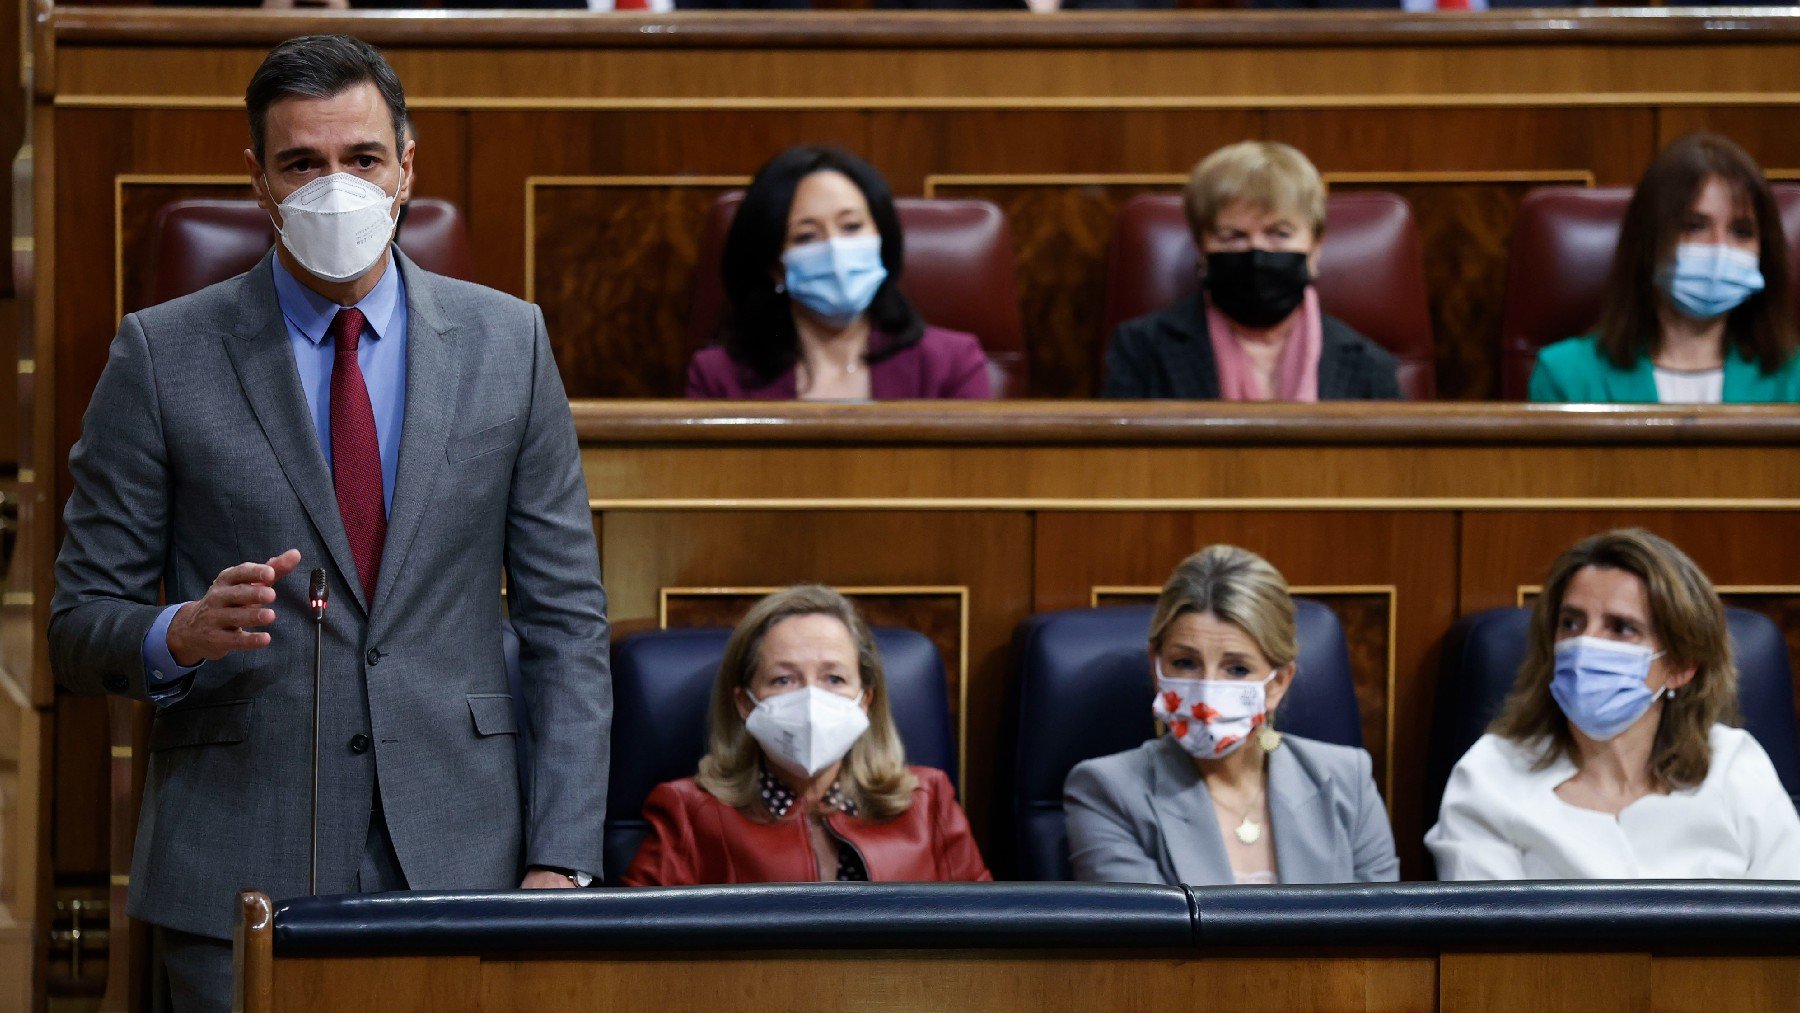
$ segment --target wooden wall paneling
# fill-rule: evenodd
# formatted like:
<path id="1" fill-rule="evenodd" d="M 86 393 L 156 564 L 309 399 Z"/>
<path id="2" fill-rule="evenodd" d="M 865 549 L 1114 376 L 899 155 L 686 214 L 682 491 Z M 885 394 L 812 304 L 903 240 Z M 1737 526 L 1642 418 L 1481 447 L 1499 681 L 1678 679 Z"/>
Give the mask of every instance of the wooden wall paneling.
<path id="1" fill-rule="evenodd" d="M 1441 636 L 1456 614 L 1454 572 L 1457 518 L 1448 512 L 1387 513 L 1311 512 L 1304 513 L 1246 512 L 1045 513 L 1038 516 L 1033 611 L 1087 606 L 1098 586 L 1160 585 L 1181 559 L 1209 543 L 1233 543 L 1264 555 L 1297 587 L 1342 588 L 1342 595 L 1367 595 L 1369 586 L 1393 587 L 1392 685 L 1367 678 L 1368 658 L 1357 658 L 1359 704 L 1364 709 L 1365 729 L 1379 728 L 1365 743 L 1378 760 L 1375 774 L 1392 813 L 1396 844 L 1406 874 L 1417 877 L 1422 870 L 1422 838 L 1427 822 L 1420 808 L 1421 776 L 1435 691 L 1436 656 Z M 1373 619 L 1366 615 L 1355 620 L 1358 631 Z M 1356 635 L 1369 651 L 1367 633 Z M 1379 687 L 1382 697 L 1368 699 Z"/>
<path id="2" fill-rule="evenodd" d="M 693 954 L 623 954 L 602 959 L 556 962 L 488 959 L 481 962 L 481 1008 L 488 1011 L 631 1008 L 653 993 L 665 1008 L 730 1011 L 875 1009 L 1031 1011 L 1146 1010 L 1204 1006 L 1246 1011 L 1337 1010 L 1423 1011 L 1433 1009 L 1436 971 L 1429 956 L 1319 956 L 1303 961 L 1239 954 L 1194 959 L 1184 954 L 1065 953 L 1036 955 L 1004 953 L 911 951 L 848 955 L 841 952 L 755 955 Z"/>
<path id="3" fill-rule="evenodd" d="M 528 267 L 526 298 L 541 304 L 564 385 L 571 397 L 678 397 L 683 394 L 690 350 L 685 340 L 689 303 L 703 226 L 718 195 L 746 185 L 748 177 L 535 177 L 528 180 L 526 256 Z"/>
<path id="4" fill-rule="evenodd" d="M 445 1010 L 468 1010 L 480 989 L 481 963 L 477 957 L 357 957 L 280 958 L 272 963 L 274 1009 L 279 1011 L 380 1010 L 384 1013 L 434 1013 Z M 581 1003 L 565 1003 L 559 1008 L 580 1008 Z"/>
<path id="5" fill-rule="evenodd" d="M 1791 1005 L 1800 991 L 1800 956 L 1747 956 L 1737 954 L 1659 953 L 1654 957 L 1650 968 L 1653 1013 L 1682 1013 L 1697 1009 L 1730 1013 L 1755 1013 Z"/>
<path id="6" fill-rule="evenodd" d="M 1413 203 L 1420 225 L 1438 361 L 1439 397 L 1490 401 L 1498 397 L 1498 338 L 1508 245 L 1518 202 L 1532 186 L 1553 183 L 1609 184 L 1634 181 L 1654 151 L 1654 112 L 1644 108 L 1576 108 L 1275 110 L 1268 113 L 1268 137 L 1299 146 L 1339 187 L 1394 190 Z"/>
<path id="7" fill-rule="evenodd" d="M 1460 569 L 1463 612 L 1518 604 L 1520 588 L 1539 586 L 1556 556 L 1582 538 L 1617 527 L 1641 526 L 1671 541 L 1689 555 L 1717 586 L 1788 586 L 1800 583 L 1800 543 L 1791 536 L 1795 515 L 1782 511 L 1717 511 L 1698 509 L 1642 511 L 1616 510 L 1522 511 L 1471 512 L 1464 519 Z"/>
<path id="8" fill-rule="evenodd" d="M 1517 953 L 1444 953 L 1439 960 L 1439 1013 L 1490 1013 L 1528 1009 L 1540 1013 L 1647 1013 L 1651 1008 L 1651 956 L 1646 953 L 1603 953 L 1525 952 Z"/>
<path id="9" fill-rule="evenodd" d="M 1585 170 L 1509 173 L 1372 173 L 1344 174 L 1329 180 L 1333 191 L 1376 190 L 1398 193 L 1413 206 L 1424 252 L 1423 265 L 1435 344 L 1437 391 L 1442 399 L 1491 400 L 1499 399 L 1499 340 L 1511 235 L 1520 201 L 1535 187 L 1545 185 L 1592 185 L 1592 176 Z"/>
<path id="10" fill-rule="evenodd" d="M 471 222 L 481 241 L 475 249 L 478 275 L 484 283 L 521 296 L 525 291 L 526 181 L 532 176 L 683 177 L 747 177 L 778 151 L 801 142 L 836 144 L 860 151 L 866 144 L 866 122 L 857 112 L 841 110 L 735 109 L 723 107 L 711 109 L 585 110 L 536 109 L 532 110 L 477 109 L 469 113 Z M 609 251 L 595 245 L 586 256 L 604 261 Z M 632 335 L 631 340 L 650 340 L 650 336 Z M 678 297 L 685 305 L 685 288 Z"/>
<path id="11" fill-rule="evenodd" d="M 1800 138 L 1781 126 L 1795 115 L 1792 107 L 1773 104 L 1759 105 L 1703 106 L 1682 104 L 1660 107 L 1656 113 L 1657 133 L 1655 146 L 1659 149 L 1684 134 L 1696 130 L 1707 130 L 1723 134 L 1742 146 L 1772 177 L 1789 180 L 1800 178 Z"/>
<path id="12" fill-rule="evenodd" d="M 790 511 L 616 511 L 606 512 L 604 533 L 611 615 L 616 636 L 658 625 L 662 588 L 769 587 L 809 581 L 852 587 L 967 587 L 968 608 L 966 709 L 961 717 L 966 734 L 964 801 L 979 842 L 988 847 L 987 807 L 998 758 L 994 739 L 1011 670 L 1008 646 L 1014 625 L 1030 608 L 1031 518 L 1023 512 Z M 904 553 L 879 551 L 876 546 L 906 545 Z"/>

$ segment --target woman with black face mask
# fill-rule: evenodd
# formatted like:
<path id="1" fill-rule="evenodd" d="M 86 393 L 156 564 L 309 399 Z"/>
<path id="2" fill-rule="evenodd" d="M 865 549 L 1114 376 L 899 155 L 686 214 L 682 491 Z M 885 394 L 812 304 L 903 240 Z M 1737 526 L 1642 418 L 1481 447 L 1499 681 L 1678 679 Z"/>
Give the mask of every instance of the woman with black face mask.
<path id="1" fill-rule="evenodd" d="M 1297 149 L 1281 143 L 1246 141 L 1217 150 L 1197 165 L 1184 189 L 1184 208 L 1202 258 L 1202 290 L 1166 309 L 1120 324 L 1108 349 L 1103 397 L 1302 401 L 1400 398 L 1393 355 L 1339 320 L 1324 314 L 1312 283 L 1324 224 L 1325 187 L 1315 167 Z"/>

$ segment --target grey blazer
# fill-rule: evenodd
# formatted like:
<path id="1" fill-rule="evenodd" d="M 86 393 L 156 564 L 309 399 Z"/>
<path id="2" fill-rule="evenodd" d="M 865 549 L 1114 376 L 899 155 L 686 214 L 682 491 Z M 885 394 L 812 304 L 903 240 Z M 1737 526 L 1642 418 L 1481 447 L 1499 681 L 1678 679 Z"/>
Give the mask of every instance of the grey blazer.
<path id="1" fill-rule="evenodd" d="M 275 295 L 270 255 L 249 273 L 124 318 L 69 459 L 73 480 L 49 633 L 54 674 L 70 691 L 147 697 L 141 648 L 161 600 L 196 600 L 225 567 L 299 547 L 301 567 L 278 583 L 271 646 L 201 665 L 184 697 L 157 710 L 128 898 L 131 915 L 174 929 L 228 938 L 238 888 L 257 887 L 279 898 L 306 893 L 308 879 L 313 635 L 306 601 L 309 569 L 327 569 L 331 602 L 324 628 L 319 892 L 354 891 L 377 785 L 396 854 L 412 889 L 492 890 L 516 887 L 527 863 L 600 872 L 611 709 L 607 622 L 587 494 L 572 419 L 538 308 L 521 300 L 422 270 L 395 251 L 410 308 L 406 410 L 390 517 L 375 599 L 365 602 Z M 502 656 L 503 570 L 536 750 L 530 798 L 522 798 L 515 744 L 519 735 Z"/>
<path id="2" fill-rule="evenodd" d="M 1173 739 L 1163 735 L 1131 750 L 1083 762 L 1066 779 L 1064 799 L 1068 840 L 1076 879 L 1086 881 L 1230 886 L 1234 879 L 1210 796 L 1192 760 Z M 1386 812 L 1371 775 L 1372 761 L 1367 751 L 1285 735 L 1281 746 L 1269 755 L 1268 798 L 1278 880 L 1286 884 L 1396 881 L 1399 868 Z"/>

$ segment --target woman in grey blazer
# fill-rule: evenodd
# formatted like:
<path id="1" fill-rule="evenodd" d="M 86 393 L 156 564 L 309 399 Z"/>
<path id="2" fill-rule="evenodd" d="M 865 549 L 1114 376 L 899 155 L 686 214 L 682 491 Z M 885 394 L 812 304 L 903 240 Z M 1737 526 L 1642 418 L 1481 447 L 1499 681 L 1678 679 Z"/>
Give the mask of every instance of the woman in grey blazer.
<path id="1" fill-rule="evenodd" d="M 1182 561 L 1163 588 L 1152 618 L 1149 647 L 1157 684 L 1151 707 L 1166 733 L 1126 752 L 1087 761 L 1074 768 L 1064 786 L 1067 834 L 1077 880 L 1203 885 L 1395 881 L 1399 876 L 1392 836 L 1367 751 L 1276 733 L 1271 720 L 1298 667 L 1295 610 L 1282 574 L 1260 557 L 1242 548 L 1215 544 Z"/>

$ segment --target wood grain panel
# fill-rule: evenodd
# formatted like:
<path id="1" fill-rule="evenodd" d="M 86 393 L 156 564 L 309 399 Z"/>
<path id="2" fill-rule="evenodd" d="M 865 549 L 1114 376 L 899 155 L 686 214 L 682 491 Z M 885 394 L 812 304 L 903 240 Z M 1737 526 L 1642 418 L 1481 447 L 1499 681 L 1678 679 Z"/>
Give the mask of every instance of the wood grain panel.
<path id="1" fill-rule="evenodd" d="M 1439 968 L 1439 1010 L 1443 1013 L 1489 1013 L 1508 1010 L 1529 1010 L 1540 1013 L 1647 1013 L 1651 1010 L 1651 957 L 1645 953 L 1587 954 L 1534 952 L 1520 953 L 1443 954 Z"/>
<path id="2" fill-rule="evenodd" d="M 1179 560 L 1210 543 L 1235 544 L 1265 555 L 1294 586 L 1381 585 L 1394 587 L 1393 686 L 1387 689 L 1385 664 L 1358 661 L 1359 703 L 1364 709 L 1365 731 L 1378 716 L 1381 735 L 1366 736 L 1365 744 L 1378 758 L 1377 779 L 1392 812 L 1396 843 L 1405 870 L 1415 877 L 1422 868 L 1424 819 L 1420 806 L 1420 774 L 1434 695 L 1438 640 L 1454 615 L 1454 576 L 1444 562 L 1455 557 L 1456 519 L 1450 514 L 1369 515 L 1323 512 L 1290 515 L 1246 512 L 1096 514 L 1073 512 L 1038 516 L 1033 610 L 1038 611 L 1086 606 L 1093 587 L 1160 585 Z M 1379 716 L 1368 712 L 1379 701 L 1387 710 Z M 1380 695 L 1363 681 L 1382 682 Z"/>
<path id="3" fill-rule="evenodd" d="M 1360 712 L 1364 745 L 1372 755 L 1377 782 L 1385 785 L 1393 758 L 1387 752 L 1390 688 L 1395 675 L 1390 666 L 1392 648 L 1392 596 L 1386 593 L 1308 589 L 1296 589 L 1293 594 L 1320 602 L 1332 610 L 1343 629 L 1354 686 Z M 1143 592 L 1109 592 L 1096 595 L 1096 604 L 1153 603 L 1158 595 L 1156 589 Z"/>
<path id="4" fill-rule="evenodd" d="M 1259 955 L 1176 960 L 1174 954 L 1125 956 L 1119 953 L 1032 955 L 969 952 L 827 953 L 734 957 L 713 954 L 625 955 L 601 961 L 483 961 L 480 1008 L 487 1011 L 636 1009 L 648 994 L 664 1009 L 759 1013 L 769 1010 L 1066 1011 L 1116 1010 L 1122 1013 L 1202 1006 L 1247 1011 L 1338 1010 L 1421 1011 L 1433 1009 L 1434 967 L 1430 957 L 1367 957 L 1319 956 L 1302 962 Z"/>
<path id="5" fill-rule="evenodd" d="M 1491 400 L 1499 399 L 1499 341 L 1510 241 L 1519 203 L 1532 188 L 1549 183 L 1583 183 L 1585 178 L 1573 175 L 1564 179 L 1536 179 L 1526 182 L 1413 182 L 1377 180 L 1333 184 L 1333 191 L 1372 189 L 1397 193 L 1412 204 L 1426 255 L 1423 263 L 1434 339 L 1439 397 L 1446 399 Z"/>
<path id="6" fill-rule="evenodd" d="M 273 1009 L 298 1013 L 328 1010 L 380 1010 L 384 1013 L 437 1013 L 447 1010 L 467 1010 L 480 991 L 481 965 L 477 957 L 362 957 L 284 958 L 273 961 Z"/>
<path id="7" fill-rule="evenodd" d="M 1791 1007 L 1800 992 L 1800 956 L 1750 957 L 1723 954 L 1657 955 L 1651 966 L 1652 1009 L 1657 1013 L 1679 1013 L 1699 1009 L 1724 1013 L 1754 1013 Z"/>
<path id="8" fill-rule="evenodd" d="M 951 729 L 960 728 L 964 677 L 962 659 L 966 648 L 964 594 L 955 591 L 894 588 L 839 588 L 851 598 L 866 623 L 872 627 L 896 627 L 918 632 L 932 641 L 944 666 Z M 666 627 L 733 627 L 764 593 L 738 593 L 696 589 L 664 589 Z M 958 740 L 959 750 L 966 744 Z"/>
<path id="9" fill-rule="evenodd" d="M 660 107 L 636 111 L 482 110 L 468 113 L 470 213 L 477 277 L 486 284 L 514 294 L 525 293 L 526 206 L 527 180 L 532 177 L 600 176 L 661 178 L 750 176 L 763 162 L 788 146 L 805 143 L 836 144 L 857 152 L 867 148 L 867 120 L 855 112 L 736 109 L 683 110 Z M 542 271 L 572 266 L 585 270 L 628 271 L 634 261 L 614 260 L 609 250 L 592 243 L 580 250 L 582 257 L 600 256 L 600 264 L 539 264 Z M 658 311 L 686 315 L 686 283 L 672 292 L 675 304 Z M 621 343 L 647 338 L 643 335 L 604 336 Z M 624 248 L 636 255 L 636 241 L 626 241 Z M 671 225 L 656 225 L 658 237 Z M 584 54 L 587 63 L 606 62 Z"/>
<path id="10" fill-rule="evenodd" d="M 565 386 L 570 397 L 681 397 L 684 391 L 689 350 L 685 340 L 688 304 L 701 234 L 709 209 L 719 194 L 736 187 L 729 184 L 689 185 L 671 179 L 667 184 L 541 183 L 532 186 L 532 214 L 527 240 L 533 271 L 526 296 L 541 304 Z"/>
<path id="11" fill-rule="evenodd" d="M 1092 397 L 1098 392 L 1102 380 L 1100 350 L 1107 337 L 1100 335 L 1106 284 L 1107 252 L 1117 208 L 1135 194 L 1171 189 L 1168 184 L 1074 183 L 1053 182 L 1003 185 L 971 183 L 939 184 L 932 189 L 937 196 L 985 199 L 998 204 L 1013 225 L 1023 319 L 1029 342 L 1030 395 L 1037 397 Z"/>
<path id="12" fill-rule="evenodd" d="M 948 512 L 928 515 L 890 511 L 797 514 L 754 510 L 728 513 L 608 511 L 604 530 L 609 606 L 616 636 L 656 626 L 661 587 L 776 587 L 806 581 L 853 587 L 966 586 L 968 590 L 968 673 L 962 724 L 967 730 L 963 795 L 978 841 L 988 845 L 990 790 L 999 758 L 993 732 L 1000 727 L 1004 692 L 1010 678 L 1009 646 L 1013 625 L 1030 610 L 1031 518 L 1021 513 Z"/>

